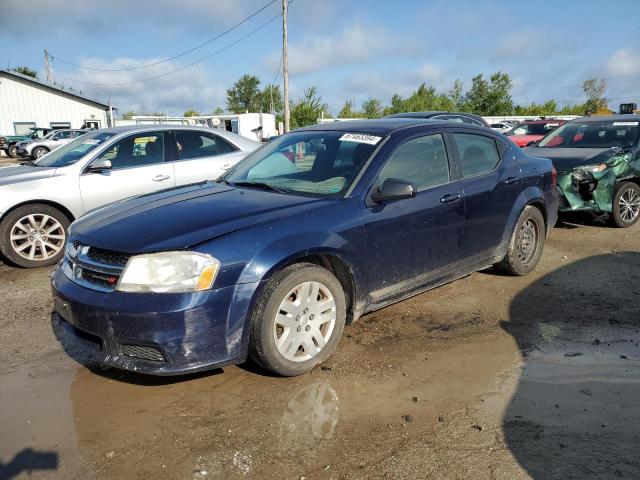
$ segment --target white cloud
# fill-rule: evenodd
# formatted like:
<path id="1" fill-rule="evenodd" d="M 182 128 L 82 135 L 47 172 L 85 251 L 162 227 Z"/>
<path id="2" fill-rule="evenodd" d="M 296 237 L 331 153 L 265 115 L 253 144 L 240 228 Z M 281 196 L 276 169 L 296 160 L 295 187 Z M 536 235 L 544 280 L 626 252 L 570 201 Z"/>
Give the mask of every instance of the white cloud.
<path id="1" fill-rule="evenodd" d="M 384 28 L 371 26 L 365 27 L 359 24 L 354 24 L 347 27 L 335 36 L 323 35 L 305 36 L 300 43 L 289 43 L 289 70 L 292 75 L 304 75 L 335 66 L 367 63 L 379 57 L 402 51 L 406 54 L 410 54 L 416 51 L 408 47 L 404 40 L 398 40 L 398 36 L 387 32 Z M 270 63 L 275 66 L 280 58 L 278 54 L 278 59 L 272 58 Z"/>
<path id="2" fill-rule="evenodd" d="M 127 84 L 134 81 L 170 72 L 183 66 L 179 63 L 168 62 L 150 68 L 137 71 L 107 72 L 86 70 L 67 72 L 54 70 L 54 78 L 57 83 L 73 87 L 76 91 L 81 90 L 88 95 L 104 101 L 108 100 L 122 112 L 132 110 L 136 112 L 165 112 L 171 115 L 180 115 L 187 109 L 195 109 L 205 113 L 211 112 L 218 106 L 224 108 L 226 97 L 226 85 L 230 80 L 213 77 L 201 64 L 167 76 L 144 82 Z M 156 58 L 137 59 L 123 58 L 107 61 L 97 58 L 82 59 L 81 64 L 104 69 L 130 68 L 156 62 L 160 60 Z M 92 85 L 90 84 L 120 83 L 125 85 Z"/>
<path id="3" fill-rule="evenodd" d="M 610 74 L 616 76 L 633 76 L 640 75 L 640 51 L 632 48 L 622 48 L 617 50 L 609 60 L 607 65 Z"/>

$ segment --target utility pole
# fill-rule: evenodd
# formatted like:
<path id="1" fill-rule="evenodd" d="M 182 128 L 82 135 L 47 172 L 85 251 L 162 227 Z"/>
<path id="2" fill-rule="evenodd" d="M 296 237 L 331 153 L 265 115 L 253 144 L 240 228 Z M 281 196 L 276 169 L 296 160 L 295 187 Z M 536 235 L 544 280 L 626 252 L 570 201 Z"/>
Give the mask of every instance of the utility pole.
<path id="1" fill-rule="evenodd" d="M 49 57 L 48 51 L 45 48 L 44 53 L 44 59 L 46 75 L 46 79 L 48 84 L 52 84 L 53 83 L 53 79 Z"/>
<path id="2" fill-rule="evenodd" d="M 289 96 L 288 73 L 288 59 L 287 36 L 287 30 L 288 0 L 283 0 L 283 50 L 282 54 L 283 60 L 284 95 L 284 131 L 285 133 L 289 132 L 290 126 L 290 113 Z"/>

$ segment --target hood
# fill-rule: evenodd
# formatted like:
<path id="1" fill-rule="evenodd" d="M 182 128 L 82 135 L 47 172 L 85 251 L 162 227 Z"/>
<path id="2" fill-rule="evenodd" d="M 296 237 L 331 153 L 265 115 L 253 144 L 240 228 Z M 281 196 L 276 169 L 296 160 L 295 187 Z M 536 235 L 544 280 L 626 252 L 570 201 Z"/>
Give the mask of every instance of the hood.
<path id="1" fill-rule="evenodd" d="M 282 194 L 252 189 L 241 189 L 215 183 L 205 183 L 167 190 L 153 194 L 132 198 L 94 211 L 73 223 L 70 236 L 81 243 L 105 249 L 128 253 L 139 253 L 187 248 L 245 228 L 307 210 L 328 202 L 327 200 Z"/>
<path id="2" fill-rule="evenodd" d="M 543 135 L 511 135 L 507 137 L 517 145 L 517 146 L 524 147 L 531 141 L 537 141 L 543 138 Z"/>
<path id="3" fill-rule="evenodd" d="M 50 177 L 54 174 L 56 169 L 51 167 L 37 167 L 25 165 L 13 165 L 9 166 L 0 167 L 0 186 L 16 183 Z"/>
<path id="4" fill-rule="evenodd" d="M 524 149 L 529 155 L 548 158 L 552 160 L 554 166 L 558 172 L 566 172 L 583 165 L 596 164 L 602 163 L 609 159 L 610 157 L 619 153 L 621 149 L 615 148 L 563 148 L 529 147 Z"/>

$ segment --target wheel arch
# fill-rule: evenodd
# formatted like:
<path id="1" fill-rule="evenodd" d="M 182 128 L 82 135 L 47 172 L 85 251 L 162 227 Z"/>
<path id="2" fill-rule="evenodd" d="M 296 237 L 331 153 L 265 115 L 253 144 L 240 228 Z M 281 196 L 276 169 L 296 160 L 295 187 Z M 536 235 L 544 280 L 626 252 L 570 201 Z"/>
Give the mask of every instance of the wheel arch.
<path id="1" fill-rule="evenodd" d="M 72 223 L 76 218 L 70 210 L 63 205 L 57 202 L 49 200 L 41 199 L 36 199 L 34 200 L 30 200 L 19 203 L 13 206 L 3 213 L 2 217 L 0 217 L 0 221 L 4 220 L 8 214 L 12 212 L 18 208 L 28 205 L 37 204 L 44 204 L 57 209 L 63 213 L 67 218 Z"/>

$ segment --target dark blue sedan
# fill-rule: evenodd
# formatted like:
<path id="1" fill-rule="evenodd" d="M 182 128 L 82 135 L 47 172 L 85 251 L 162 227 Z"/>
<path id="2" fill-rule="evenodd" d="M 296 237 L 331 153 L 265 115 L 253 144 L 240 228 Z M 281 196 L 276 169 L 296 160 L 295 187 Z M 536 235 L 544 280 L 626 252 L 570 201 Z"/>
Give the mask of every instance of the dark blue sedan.
<path id="1" fill-rule="evenodd" d="M 542 253 L 544 240 L 557 218 L 556 176 L 550 160 L 529 157 L 506 138 L 482 127 L 432 120 L 386 119 L 312 126 L 289 133 L 255 151 L 222 179 L 135 198 L 96 211 L 73 223 L 64 259 L 51 276 L 57 328 L 63 342 L 80 342 L 97 350 L 103 362 L 120 368 L 160 375 L 192 372 L 244 361 L 248 357 L 280 375 L 301 375 L 329 357 L 336 348 L 346 324 L 369 312 L 493 265 L 511 274 L 522 275 L 533 271 Z"/>

